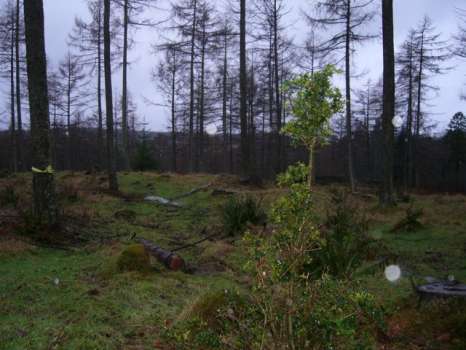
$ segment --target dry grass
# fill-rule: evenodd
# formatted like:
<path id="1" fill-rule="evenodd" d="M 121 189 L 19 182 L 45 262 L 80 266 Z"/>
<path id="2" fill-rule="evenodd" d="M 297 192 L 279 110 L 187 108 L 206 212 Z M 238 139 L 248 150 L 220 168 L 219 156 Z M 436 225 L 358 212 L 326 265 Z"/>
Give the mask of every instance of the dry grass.
<path id="1" fill-rule="evenodd" d="M 25 242 L 12 238 L 6 238 L 4 239 L 0 239 L 0 255 L 10 255 L 22 253 L 30 251 L 34 249 L 35 249 L 35 247 Z"/>

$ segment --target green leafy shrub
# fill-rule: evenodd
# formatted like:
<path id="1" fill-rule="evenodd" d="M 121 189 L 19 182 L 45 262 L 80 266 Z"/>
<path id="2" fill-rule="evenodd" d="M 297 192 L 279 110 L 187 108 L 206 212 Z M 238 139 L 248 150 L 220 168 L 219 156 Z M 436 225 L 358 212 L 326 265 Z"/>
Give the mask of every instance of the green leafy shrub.
<path id="1" fill-rule="evenodd" d="M 367 234 L 368 230 L 368 222 L 365 217 L 361 214 L 359 208 L 353 204 L 348 193 L 341 190 L 335 189 L 332 191 L 331 204 L 331 208 L 327 214 L 325 225 L 321 228 L 322 242 L 321 247 L 315 254 L 315 258 L 313 262 L 313 269 L 311 272 L 319 276 L 326 273 L 336 277 L 350 277 L 353 272 L 363 263 L 367 255 L 369 244 L 371 241 Z"/>
<path id="2" fill-rule="evenodd" d="M 5 188 L 0 191 L 0 206 L 5 207 L 10 206 L 14 208 L 16 208 L 18 204 L 19 200 L 19 197 L 15 191 L 14 187 L 9 185 L 8 184 Z"/>
<path id="3" fill-rule="evenodd" d="M 231 197 L 222 208 L 222 214 L 224 229 L 228 235 L 235 235 L 244 232 L 248 224 L 258 225 L 266 222 L 266 215 L 259 201 L 250 196 L 244 197 Z"/>
<path id="4" fill-rule="evenodd" d="M 298 162 L 297 164 L 289 166 L 286 172 L 278 175 L 278 184 L 282 186 L 288 186 L 299 183 L 304 183 L 308 181 L 308 168 L 304 163 Z"/>
<path id="5" fill-rule="evenodd" d="M 272 213 L 272 222 L 275 226 L 275 231 L 270 239 L 264 239 L 248 236 L 252 259 L 248 265 L 251 272 L 255 273 L 256 281 L 254 292 L 255 301 L 259 307 L 262 319 L 267 321 L 266 329 L 275 330 L 264 335 L 266 343 L 277 348 L 314 349 L 326 349 L 373 348 L 376 330 L 383 326 L 383 313 L 370 294 L 358 291 L 351 281 L 334 279 L 344 276 L 361 262 L 364 256 L 363 249 L 367 224 L 342 193 L 335 192 L 332 199 L 334 210 L 328 214 L 325 230 L 317 229 L 318 219 L 315 214 L 313 196 L 305 182 L 296 182 L 293 176 L 282 176 L 280 184 L 289 187 L 288 193 L 277 201 Z M 338 262 L 330 261 L 332 255 Z"/>

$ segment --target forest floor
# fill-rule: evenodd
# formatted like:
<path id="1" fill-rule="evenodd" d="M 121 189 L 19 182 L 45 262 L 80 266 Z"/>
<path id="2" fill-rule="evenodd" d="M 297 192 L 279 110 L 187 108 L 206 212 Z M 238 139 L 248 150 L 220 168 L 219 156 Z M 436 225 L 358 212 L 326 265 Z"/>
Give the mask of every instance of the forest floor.
<path id="1" fill-rule="evenodd" d="M 187 305 L 207 289 L 247 288 L 250 280 L 242 268 L 247 259 L 240 237 L 224 238 L 221 224 L 221 208 L 228 195 L 214 195 L 213 190 L 220 189 L 249 194 L 258 198 L 266 208 L 283 193 L 271 184 L 258 189 L 242 186 L 233 176 L 180 175 L 149 173 L 123 173 L 119 175 L 121 195 L 110 195 L 105 190 L 105 177 L 97 174 L 61 173 L 57 181 L 64 217 L 70 230 L 82 232 L 81 238 L 66 249 L 39 246 L 28 239 L 28 218 L 18 223 L 16 211 L 8 206 L 8 200 L 18 207 L 27 207 L 30 196 L 29 179 L 26 175 L 0 179 L 1 200 L 0 211 L 0 349 L 158 349 L 160 344 L 158 335 L 176 319 Z M 466 281 L 466 195 L 419 194 L 412 196 L 412 204 L 402 203 L 392 209 L 379 209 L 375 196 L 354 196 L 354 200 L 370 220 L 370 236 L 380 243 L 380 252 L 374 252 L 374 260 L 385 259 L 382 264 L 372 264 L 355 281 L 374 294 L 386 312 L 387 333 L 380 339 L 379 349 L 466 349 L 466 303 L 451 301 L 425 303 L 417 308 L 417 299 L 407 278 L 392 284 L 385 279 L 382 265 L 395 262 L 422 275 L 440 276 L 453 275 L 459 280 Z M 219 236 L 178 252 L 188 264 L 188 272 L 171 272 L 153 261 L 153 271 L 146 273 L 116 271 L 116 259 L 134 235 L 146 238 L 169 250 L 203 238 L 217 231 Z M 410 205 L 423 209 L 422 228 L 415 232 L 391 232 L 394 225 L 402 219 Z M 143 196 L 152 195 L 170 198 L 209 183 L 213 184 L 209 188 L 179 200 L 183 207 L 177 208 L 145 202 Z M 323 215 L 330 202 L 329 186 L 316 186 L 315 195 Z"/>

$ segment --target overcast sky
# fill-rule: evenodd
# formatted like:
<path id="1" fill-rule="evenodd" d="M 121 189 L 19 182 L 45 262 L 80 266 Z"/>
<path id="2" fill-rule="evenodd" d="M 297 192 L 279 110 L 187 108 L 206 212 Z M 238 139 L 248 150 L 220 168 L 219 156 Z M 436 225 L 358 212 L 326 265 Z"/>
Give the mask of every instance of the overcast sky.
<path id="1" fill-rule="evenodd" d="M 157 42 L 159 38 L 157 30 L 140 30 L 135 34 L 136 45 L 130 54 L 130 58 L 133 62 L 129 72 L 129 84 L 130 90 L 138 106 L 139 115 L 145 118 L 149 128 L 156 130 L 165 130 L 168 124 L 167 120 L 169 111 L 159 107 L 150 106 L 145 103 L 144 98 L 160 101 L 160 97 L 150 78 L 150 74 L 158 59 L 151 54 L 151 45 Z M 395 43 L 396 49 L 403 42 L 410 28 L 417 25 L 425 14 L 430 16 L 438 31 L 442 33 L 444 40 L 448 40 L 456 30 L 457 24 L 455 8 L 466 8 L 465 0 L 394 0 L 395 18 Z M 89 15 L 87 9 L 85 0 L 44 0 L 46 31 L 46 47 L 49 63 L 55 67 L 64 56 L 68 49 L 66 43 L 67 37 L 72 28 L 75 16 L 87 19 Z M 447 74 L 437 78 L 435 82 L 440 88 L 438 96 L 429 101 L 434 107 L 429 108 L 434 122 L 438 123 L 439 128 L 444 128 L 453 114 L 458 111 L 465 111 L 464 103 L 459 97 L 466 81 L 465 71 L 466 62 L 452 61 L 456 69 Z M 357 71 L 368 71 L 368 75 L 361 79 L 361 83 L 369 78 L 375 81 L 382 75 L 382 55 L 381 40 L 376 40 L 358 48 L 357 54 L 354 58 L 354 64 Z M 284 2 L 290 10 L 285 22 L 289 23 L 287 36 L 294 37 L 298 44 L 304 40 L 307 29 L 300 15 L 301 9 L 308 9 L 313 0 L 288 0 Z M 378 16 L 370 29 L 374 32 L 381 32 L 381 23 Z M 115 87 L 117 91 L 121 85 L 119 71 L 114 78 Z M 158 19 L 166 18 L 167 12 L 160 10 L 155 15 Z M 169 5 L 169 0 L 159 0 L 158 4 L 163 8 Z M 6 109 L 7 101 L 3 101 L 0 110 Z M 2 90 L 6 91 L 6 86 L 4 81 Z M 359 83 L 355 81 L 353 85 L 357 87 Z"/>

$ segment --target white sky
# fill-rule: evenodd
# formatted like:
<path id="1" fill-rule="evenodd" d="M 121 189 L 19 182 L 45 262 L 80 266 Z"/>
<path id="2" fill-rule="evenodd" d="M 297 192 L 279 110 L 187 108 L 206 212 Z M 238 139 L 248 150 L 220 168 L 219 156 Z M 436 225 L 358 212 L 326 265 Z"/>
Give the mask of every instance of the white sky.
<path id="1" fill-rule="evenodd" d="M 145 118 L 149 128 L 155 130 L 165 130 L 167 126 L 168 111 L 160 107 L 148 106 L 144 101 L 144 97 L 157 101 L 161 100 L 154 85 L 150 79 L 151 72 L 157 62 L 157 58 L 151 55 L 151 45 L 160 40 L 158 31 L 145 29 L 137 32 L 135 37 L 136 47 L 130 52 L 130 60 L 134 62 L 129 71 L 129 88 L 138 106 L 139 115 Z M 417 25 L 425 14 L 431 17 L 438 31 L 442 33 L 445 40 L 449 39 L 456 29 L 457 21 L 455 14 L 455 7 L 461 7 L 466 8 L 466 0 L 394 0 L 395 18 L 395 45 L 396 49 L 403 42 L 410 28 Z M 66 43 L 67 37 L 73 26 L 75 16 L 88 17 L 86 1 L 82 0 L 44 0 L 46 29 L 46 47 L 49 63 L 56 66 L 68 50 Z M 435 82 L 441 88 L 438 95 L 429 102 L 434 106 L 430 108 L 433 120 L 441 128 L 445 127 L 453 114 L 458 111 L 463 110 L 464 104 L 459 97 L 466 81 L 464 70 L 466 62 L 454 61 L 456 69 L 445 75 L 436 78 Z M 369 75 L 363 78 L 361 82 L 370 77 L 375 82 L 382 73 L 382 52 L 380 40 L 376 40 L 359 48 L 357 54 L 354 58 L 355 67 L 356 71 L 368 71 Z M 286 5 L 291 10 L 285 21 L 289 24 L 287 36 L 295 38 L 297 43 L 301 43 L 305 39 L 306 25 L 300 17 L 300 9 L 309 9 L 313 0 L 287 0 Z M 117 91 L 121 85 L 120 72 L 116 72 L 114 79 L 114 84 Z M 380 32 L 381 23 L 378 16 L 371 29 L 376 32 Z M 170 2 L 166 0 L 159 0 L 158 5 L 163 8 L 168 8 Z M 167 17 L 167 12 L 160 10 L 156 16 L 158 20 Z M 0 99 L 0 111 L 5 109 L 7 102 Z M 0 82 L 3 91 L 7 91 L 6 82 Z M 358 87 L 358 82 L 354 81 L 353 87 Z M 223 0 L 216 0 L 221 4 Z"/>

